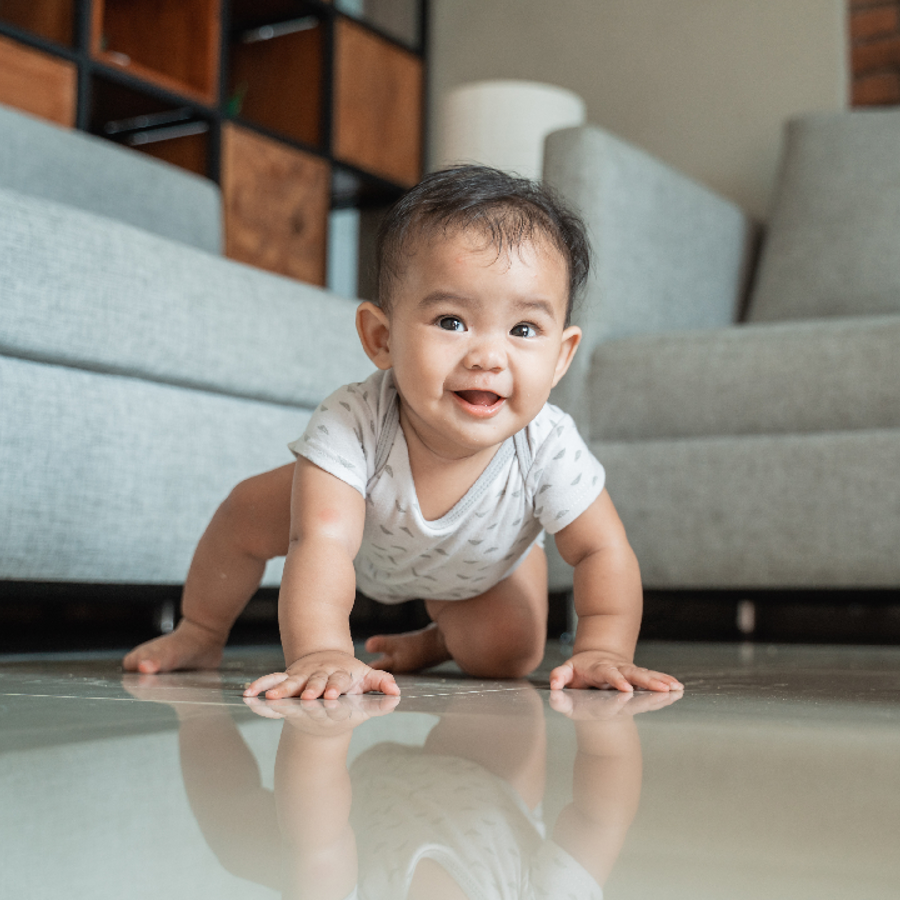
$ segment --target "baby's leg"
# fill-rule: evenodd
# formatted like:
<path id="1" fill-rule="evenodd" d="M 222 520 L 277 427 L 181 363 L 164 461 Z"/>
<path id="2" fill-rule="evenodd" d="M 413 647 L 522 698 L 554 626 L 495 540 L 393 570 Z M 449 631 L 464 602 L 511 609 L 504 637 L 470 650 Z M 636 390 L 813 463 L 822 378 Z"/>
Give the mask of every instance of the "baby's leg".
<path id="1" fill-rule="evenodd" d="M 182 619 L 174 631 L 140 645 L 123 658 L 123 666 L 126 670 L 151 673 L 175 670 L 218 667 L 231 627 L 259 586 L 268 560 L 286 554 L 289 540 L 291 490 L 294 466 L 290 464 L 249 479 L 237 485 L 215 513 L 195 550 L 182 595 Z"/>
<path id="2" fill-rule="evenodd" d="M 423 630 L 399 635 L 383 635 L 371 638 L 366 645 L 367 650 L 384 654 L 372 666 L 395 673 L 420 670 L 452 658 L 467 674 L 479 677 L 498 678 L 519 678 L 531 673 L 542 661 L 546 639 L 548 602 L 546 558 L 542 548 L 535 546 L 519 567 L 508 577 L 483 594 L 464 601 L 427 601 L 425 606 L 434 623 Z"/>

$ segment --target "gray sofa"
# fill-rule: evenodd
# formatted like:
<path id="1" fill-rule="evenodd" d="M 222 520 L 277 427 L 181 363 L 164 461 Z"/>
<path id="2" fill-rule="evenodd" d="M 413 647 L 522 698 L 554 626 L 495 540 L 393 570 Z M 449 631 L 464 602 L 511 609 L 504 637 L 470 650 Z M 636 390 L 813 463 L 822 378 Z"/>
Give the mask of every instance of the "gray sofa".
<path id="1" fill-rule="evenodd" d="M 627 527 L 649 588 L 898 588 L 900 580 L 900 111 L 868 111 L 806 116 L 787 124 L 782 166 L 757 265 L 754 270 L 754 225 L 738 208 L 619 139 L 593 127 L 566 129 L 547 138 L 545 179 L 583 211 L 593 234 L 597 263 L 578 320 L 587 335 L 575 365 L 553 398 L 572 412 L 608 471 L 608 487 Z M 570 582 L 563 563 L 552 560 L 552 583 L 560 590 Z"/>
<path id="2" fill-rule="evenodd" d="M 285 444 L 301 434 L 312 408 L 335 387 L 372 370 L 356 339 L 354 320 L 356 301 L 226 260 L 220 255 L 222 224 L 219 192 L 214 183 L 89 135 L 66 131 L 0 106 L 0 580 L 175 584 L 183 581 L 194 545 L 216 506 L 239 479 L 292 460 Z M 279 580 L 277 564 L 267 574 L 267 584 Z"/>

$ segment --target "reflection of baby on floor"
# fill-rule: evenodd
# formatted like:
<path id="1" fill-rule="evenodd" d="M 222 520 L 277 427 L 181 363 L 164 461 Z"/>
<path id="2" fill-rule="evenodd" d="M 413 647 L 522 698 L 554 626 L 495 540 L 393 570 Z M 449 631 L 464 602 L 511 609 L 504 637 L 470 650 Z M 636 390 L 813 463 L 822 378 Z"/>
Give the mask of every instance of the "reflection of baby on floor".
<path id="1" fill-rule="evenodd" d="M 455 695 L 421 748 L 384 743 L 365 751 L 350 768 L 354 799 L 352 818 L 359 847 L 362 897 L 392 898 L 396 897 L 515 898 L 550 896 L 589 898 L 602 896 L 597 882 L 582 865 L 546 835 L 541 809 L 546 767 L 546 738 L 542 700 L 533 688 L 526 686 L 513 694 Z"/>
<path id="2" fill-rule="evenodd" d="M 419 749 L 383 744 L 368 751 L 350 768 L 354 787 L 353 821 L 356 829 L 365 897 L 432 897 L 442 870 L 457 886 L 448 885 L 447 896 L 471 898 L 513 898 L 572 895 L 580 900 L 603 896 L 598 884 L 579 863 L 554 842 L 545 840 L 546 830 L 540 816 L 540 806 L 532 811 L 511 785 L 471 760 L 429 754 Z"/>
<path id="3" fill-rule="evenodd" d="M 603 885 L 621 849 L 638 804 L 641 778 L 640 744 L 632 715 L 676 701 L 678 694 L 552 693 L 551 706 L 573 719 L 577 741 L 572 802 L 561 812 L 548 837 L 540 815 L 546 769 L 546 737 L 543 700 L 534 688 L 523 682 L 520 689 L 489 694 L 452 694 L 422 747 L 382 742 L 362 752 L 347 769 L 352 730 L 372 716 L 390 713 L 400 698 L 365 695 L 330 701 L 249 701 L 258 714 L 285 719 L 276 765 L 274 806 L 261 785 L 256 764 L 225 708 L 206 707 L 202 715 L 181 720 L 182 769 L 190 801 L 205 836 L 229 870 L 274 887 L 280 867 L 284 897 L 301 900 L 518 900 L 526 898 L 601 898 Z M 404 702 L 404 710 L 414 711 L 416 701 Z M 262 869 L 251 874 L 253 858 Z M 175 706 L 183 717 L 187 706 Z"/>

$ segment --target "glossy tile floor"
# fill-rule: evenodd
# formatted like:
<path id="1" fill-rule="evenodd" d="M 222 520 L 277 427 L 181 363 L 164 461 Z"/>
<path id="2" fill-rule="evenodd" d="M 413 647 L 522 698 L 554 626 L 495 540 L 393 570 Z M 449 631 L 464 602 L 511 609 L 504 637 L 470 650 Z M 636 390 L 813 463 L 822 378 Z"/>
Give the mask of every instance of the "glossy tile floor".
<path id="1" fill-rule="evenodd" d="M 0 659 L 0 898 L 50 898 L 294 898 L 387 900 L 461 898 L 595 898 L 641 898 L 897 899 L 900 891 L 900 649 L 647 644 L 641 647 L 642 661 L 680 676 L 687 688 L 682 696 L 548 691 L 545 677 L 560 651 L 550 646 L 544 670 L 527 682 L 484 682 L 462 678 L 450 668 L 402 679 L 400 703 L 377 695 L 326 702 L 245 703 L 239 694 L 245 680 L 280 664 L 276 648 L 231 651 L 221 673 L 123 677 L 113 655 Z"/>

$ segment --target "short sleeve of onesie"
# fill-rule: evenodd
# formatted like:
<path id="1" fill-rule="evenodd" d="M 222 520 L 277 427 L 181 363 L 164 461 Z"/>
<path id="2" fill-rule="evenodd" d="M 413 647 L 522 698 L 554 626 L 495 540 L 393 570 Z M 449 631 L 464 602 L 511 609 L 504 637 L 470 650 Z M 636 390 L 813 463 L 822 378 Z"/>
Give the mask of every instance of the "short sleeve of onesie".
<path id="1" fill-rule="evenodd" d="M 519 454 L 530 453 L 532 462 L 526 477 L 526 493 L 531 499 L 535 516 L 547 533 L 554 534 L 573 522 L 602 492 L 605 482 L 605 471 L 581 437 L 572 418 L 557 407 L 547 404 L 539 415 L 519 437 Z"/>
<path id="2" fill-rule="evenodd" d="M 374 471 L 378 448 L 378 430 L 375 424 L 382 420 L 384 412 L 380 407 L 394 401 L 394 394 L 387 397 L 381 387 L 383 381 L 369 379 L 364 382 L 345 385 L 326 398 L 314 412 L 302 436 L 287 446 L 297 456 L 302 456 L 356 489 L 365 497 L 368 482 Z"/>

